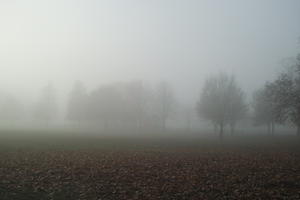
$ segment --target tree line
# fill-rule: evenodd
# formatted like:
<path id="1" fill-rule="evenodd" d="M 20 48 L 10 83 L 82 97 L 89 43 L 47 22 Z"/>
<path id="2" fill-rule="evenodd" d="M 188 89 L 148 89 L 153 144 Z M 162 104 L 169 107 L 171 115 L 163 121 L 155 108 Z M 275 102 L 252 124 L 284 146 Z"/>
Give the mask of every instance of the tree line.
<path id="1" fill-rule="evenodd" d="M 268 126 L 270 133 L 274 134 L 274 128 L 276 124 L 286 124 L 291 125 L 297 127 L 297 135 L 300 136 L 300 55 L 299 53 L 294 64 L 290 66 L 278 76 L 275 80 L 271 82 L 267 82 L 261 89 L 254 94 L 254 117 L 256 124 L 264 124 Z"/>
<path id="2" fill-rule="evenodd" d="M 274 134 L 276 125 L 281 124 L 289 125 L 297 127 L 297 135 L 300 135 L 300 53 L 293 64 L 279 74 L 275 80 L 266 82 L 264 86 L 258 90 L 254 92 L 252 99 L 246 98 L 246 94 L 239 85 L 234 75 L 229 75 L 225 73 L 218 73 L 206 79 L 198 100 L 194 109 L 200 118 L 210 121 L 218 132 L 222 139 L 224 135 L 224 129 L 227 125 L 230 129 L 231 134 L 235 134 L 235 128 L 238 122 L 250 116 L 255 126 L 259 126 L 263 125 L 267 126 L 269 134 Z M 156 87 L 152 87 L 141 81 L 122 82 L 103 85 L 89 92 L 81 81 L 76 81 L 69 95 L 66 110 L 65 119 L 77 126 L 84 124 L 95 124 L 105 129 L 118 128 L 122 129 L 126 128 L 140 130 L 146 128 L 158 128 L 165 131 L 168 119 L 170 119 L 179 105 L 171 85 L 166 82 L 159 83 Z M 58 110 L 56 90 L 50 83 L 41 90 L 39 99 L 31 109 L 31 117 L 44 123 L 49 124 L 57 118 Z M 26 109 L 16 98 L 11 95 L 6 95 L 6 97 L 0 97 L 0 121 L 13 121 L 22 118 L 25 114 Z M 191 115 L 181 111 L 179 115 L 186 115 L 187 124 L 189 124 Z"/>
<path id="3" fill-rule="evenodd" d="M 63 118 L 72 125 L 77 126 L 84 126 L 89 125 L 109 129 L 120 128 L 141 130 L 143 128 L 155 128 L 165 130 L 167 121 L 174 111 L 176 102 L 174 93 L 172 87 L 166 82 L 161 82 L 154 87 L 149 86 L 142 81 L 121 82 L 103 85 L 98 87 L 92 91 L 88 91 L 82 81 L 76 81 L 68 97 L 65 116 Z M 20 103 L 17 99 L 11 95 L 2 95 L 6 97 L 0 97 L 0 121 L 12 122 L 24 119 L 27 113 L 31 116 L 27 116 L 42 125 L 49 125 L 56 121 L 59 113 L 56 89 L 51 83 L 42 88 L 38 99 L 31 108 L 26 112 L 25 106 Z"/>
<path id="4" fill-rule="evenodd" d="M 234 132 L 234 128 L 237 122 L 250 114 L 254 125 L 258 126 L 263 125 L 267 125 L 269 134 L 274 134 L 275 130 L 275 125 L 282 124 L 289 125 L 297 127 L 297 135 L 300 136 L 300 53 L 293 64 L 279 74 L 275 80 L 267 82 L 265 84 L 262 88 L 253 93 L 253 97 L 251 102 L 247 104 L 244 92 L 238 85 L 234 76 L 230 76 L 225 73 L 218 74 L 207 79 L 205 83 L 199 100 L 197 104 L 197 109 L 199 116 L 211 121 L 217 129 L 219 127 L 219 135 L 222 139 L 224 132 L 224 127 L 229 124 L 232 135 Z"/>
<path id="5" fill-rule="evenodd" d="M 67 108 L 67 119 L 76 123 L 79 124 L 83 122 L 100 123 L 105 129 L 119 126 L 122 128 L 132 128 L 141 129 L 147 127 L 151 127 L 162 128 L 164 131 L 166 127 L 166 120 L 169 118 L 174 107 L 175 98 L 171 86 L 166 82 L 162 82 L 154 89 L 148 86 L 141 81 L 137 81 L 109 84 L 100 87 L 88 93 L 82 82 L 77 81 L 71 91 Z"/>

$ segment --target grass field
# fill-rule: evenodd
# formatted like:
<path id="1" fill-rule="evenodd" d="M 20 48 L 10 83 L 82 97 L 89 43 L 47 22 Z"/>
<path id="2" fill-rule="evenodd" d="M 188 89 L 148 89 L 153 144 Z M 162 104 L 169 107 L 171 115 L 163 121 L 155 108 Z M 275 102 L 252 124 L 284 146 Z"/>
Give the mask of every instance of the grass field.
<path id="1" fill-rule="evenodd" d="M 0 200 L 24 199 L 22 200 L 78 199 L 178 199 L 300 199 L 300 139 L 295 136 L 240 136 L 225 138 L 223 142 L 213 137 L 190 134 L 188 138 L 182 133 L 155 134 L 155 136 L 129 135 L 108 135 L 82 134 L 70 132 L 52 131 L 0 131 Z"/>

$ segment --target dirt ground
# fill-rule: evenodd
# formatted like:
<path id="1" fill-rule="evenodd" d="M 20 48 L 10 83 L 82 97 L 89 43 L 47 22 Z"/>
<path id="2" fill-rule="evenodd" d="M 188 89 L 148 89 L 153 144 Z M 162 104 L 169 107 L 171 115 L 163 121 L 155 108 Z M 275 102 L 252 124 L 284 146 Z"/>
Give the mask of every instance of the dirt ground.
<path id="1" fill-rule="evenodd" d="M 75 199 L 107 200 L 126 199 L 196 199 L 277 199 L 300 199 L 300 152 L 297 143 L 282 143 L 282 138 L 272 142 L 244 142 L 237 145 L 230 143 L 199 142 L 198 146 L 196 141 L 186 142 L 163 140 L 158 140 L 150 142 L 135 141 L 127 142 L 110 140 L 110 145 L 100 148 L 95 148 L 95 143 L 92 148 L 87 145 L 80 148 L 35 148 L 23 146 L 19 148 L 3 148 L 0 152 L 0 200 L 7 200 L 22 199 L 26 200 Z M 99 144 L 107 144 L 108 142 L 102 140 Z M 62 141 L 60 147 L 65 146 Z"/>

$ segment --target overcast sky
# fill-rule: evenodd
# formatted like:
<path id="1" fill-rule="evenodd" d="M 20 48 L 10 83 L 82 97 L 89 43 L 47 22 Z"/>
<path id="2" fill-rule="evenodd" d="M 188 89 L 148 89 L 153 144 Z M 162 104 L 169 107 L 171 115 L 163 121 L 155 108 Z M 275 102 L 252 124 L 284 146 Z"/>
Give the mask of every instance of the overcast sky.
<path id="1" fill-rule="evenodd" d="M 300 34 L 300 0 L 228 0 L 224 1 L 210 0 L 102 0 L 0 0 L 0 90 L 13 90 L 21 95 L 33 94 L 50 81 L 64 93 L 70 88 L 75 80 L 82 80 L 91 89 L 101 84 L 117 81 L 127 81 L 140 79 L 152 82 L 163 80 L 169 81 L 175 88 L 181 100 L 194 102 L 199 95 L 204 79 L 211 74 L 223 71 L 236 74 L 238 80 L 246 91 L 252 91 L 262 85 L 265 81 L 273 78 L 280 69 L 280 61 L 284 58 L 294 56 L 300 52 L 299 38 Z"/>

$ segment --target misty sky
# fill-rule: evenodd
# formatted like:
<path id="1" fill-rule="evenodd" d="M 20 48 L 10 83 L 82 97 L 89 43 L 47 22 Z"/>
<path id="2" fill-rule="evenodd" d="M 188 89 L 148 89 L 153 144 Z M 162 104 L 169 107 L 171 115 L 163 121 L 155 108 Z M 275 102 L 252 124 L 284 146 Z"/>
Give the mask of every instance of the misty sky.
<path id="1" fill-rule="evenodd" d="M 182 101 L 195 102 L 199 95 L 204 79 L 211 74 L 221 71 L 227 71 L 236 75 L 243 88 L 251 91 L 261 86 L 265 81 L 273 78 L 278 72 L 280 68 L 280 61 L 284 58 L 294 56 L 300 52 L 299 38 L 300 34 L 300 0 L 233 0 L 219 1 L 209 0 L 205 1 L 195 0 L 62 0 L 0 0 L 0 90 L 12 90 L 22 96 L 35 94 L 39 89 L 50 81 L 60 90 L 60 94 L 65 94 L 70 88 L 75 80 L 82 80 L 91 90 L 101 84 L 117 81 L 127 81 L 140 79 L 155 83 L 162 80 L 170 81 Z"/>

